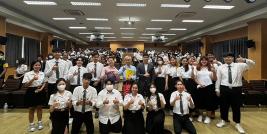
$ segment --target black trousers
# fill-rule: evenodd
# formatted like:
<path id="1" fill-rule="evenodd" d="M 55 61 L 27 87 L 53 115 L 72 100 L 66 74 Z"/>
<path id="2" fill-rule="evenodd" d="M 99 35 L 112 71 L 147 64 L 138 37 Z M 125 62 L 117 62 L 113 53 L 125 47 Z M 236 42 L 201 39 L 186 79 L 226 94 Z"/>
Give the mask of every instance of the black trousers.
<path id="1" fill-rule="evenodd" d="M 52 129 L 51 134 L 64 134 L 66 126 L 67 127 L 68 127 L 69 115 L 69 111 L 67 110 L 65 111 L 55 111 L 51 113 Z"/>
<path id="2" fill-rule="evenodd" d="M 189 115 L 186 115 L 182 116 L 174 113 L 173 117 L 173 121 L 175 134 L 181 134 L 182 130 L 183 129 L 187 130 L 189 134 L 196 134 L 196 130 L 193 124 L 192 123 L 189 119 Z"/>
<path id="3" fill-rule="evenodd" d="M 73 94 L 74 89 L 78 86 L 80 85 L 70 85 L 70 92 Z M 70 113 L 70 117 L 73 118 L 75 113 L 74 110 L 73 106 L 72 108 L 71 106 Z"/>
<path id="4" fill-rule="evenodd" d="M 142 96 L 146 97 L 149 91 L 151 82 L 151 77 L 146 78 L 148 77 L 140 77 L 138 81 L 138 83 L 139 89 L 138 87 L 139 91 L 138 91 L 141 95 L 142 93 Z"/>
<path id="5" fill-rule="evenodd" d="M 220 111 L 221 117 L 224 121 L 228 121 L 228 115 L 230 106 L 231 106 L 233 115 L 233 121 L 237 123 L 240 123 L 241 115 L 240 108 L 242 101 L 242 87 L 233 87 L 232 89 L 226 86 L 222 86 L 221 84 L 220 89 L 220 100 L 221 98 Z"/>
<path id="6" fill-rule="evenodd" d="M 146 124 L 146 132 L 150 134 L 164 134 L 164 128 L 165 114 L 163 110 L 158 110 L 160 111 L 150 111 L 147 113 Z"/>
<path id="7" fill-rule="evenodd" d="M 99 126 L 100 134 L 109 134 L 111 132 L 116 133 L 120 133 L 122 128 L 122 122 L 121 117 L 118 121 L 113 124 L 112 125 L 109 119 L 108 124 L 103 124 L 100 122 L 99 121 Z"/>
<path id="8" fill-rule="evenodd" d="M 47 95 L 48 101 L 46 102 L 48 102 L 51 95 L 52 94 L 56 93 L 57 91 L 57 86 L 55 82 L 54 84 L 48 83 L 48 88 Z"/>
<path id="9" fill-rule="evenodd" d="M 145 134 L 144 119 L 143 115 L 142 110 L 139 110 L 133 113 L 132 111 L 126 110 L 124 112 L 124 121 L 123 132 L 121 133 L 126 134 Z"/>
<path id="10" fill-rule="evenodd" d="M 75 116 L 73 120 L 71 134 L 79 134 L 80 132 L 81 127 L 83 123 L 85 123 L 87 134 L 93 134 L 94 132 L 94 126 L 93 122 L 92 113 L 91 111 L 83 113 L 79 112 L 76 112 L 75 110 Z"/>

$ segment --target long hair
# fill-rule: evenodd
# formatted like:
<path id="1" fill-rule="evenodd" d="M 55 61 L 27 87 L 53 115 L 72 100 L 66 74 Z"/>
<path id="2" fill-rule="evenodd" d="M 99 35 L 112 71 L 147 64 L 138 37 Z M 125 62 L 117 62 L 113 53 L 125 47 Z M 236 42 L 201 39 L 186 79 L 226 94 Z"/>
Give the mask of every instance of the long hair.
<path id="1" fill-rule="evenodd" d="M 173 59 L 175 60 L 175 67 L 178 67 L 178 64 L 176 58 L 172 56 L 171 58 L 170 56 L 170 62 L 172 58 Z M 170 64 L 172 67 L 171 63 Z"/>
<path id="2" fill-rule="evenodd" d="M 161 108 L 161 106 L 159 94 L 157 90 L 156 89 L 156 93 L 155 91 L 157 103 L 158 108 Z M 150 100 L 151 94 L 152 96 L 151 92 L 148 92 L 148 100 Z M 151 88 L 152 85 L 156 88 L 155 84 L 153 82 L 150 86 Z"/>
<path id="3" fill-rule="evenodd" d="M 211 71 L 211 65 L 209 61 L 208 57 L 204 56 L 203 55 L 200 59 L 196 69 L 199 71 L 200 71 L 203 65 L 201 63 L 202 60 L 207 60 L 207 66 L 209 71 Z"/>
<path id="4" fill-rule="evenodd" d="M 164 64 L 164 61 L 162 57 L 160 56 L 158 56 L 156 60 L 155 66 L 158 67 L 158 65 L 157 60 L 160 59 L 163 61 L 163 62 L 162 66 Z"/>
<path id="5" fill-rule="evenodd" d="M 33 67 L 36 63 L 40 63 L 40 64 L 42 68 L 42 64 L 41 61 L 34 61 L 31 63 L 30 70 L 30 71 L 34 70 Z M 41 71 L 41 68 L 40 69 Z"/>
<path id="6" fill-rule="evenodd" d="M 183 57 L 182 59 L 181 57 L 180 63 L 181 61 L 180 66 L 182 66 L 184 67 L 184 68 L 186 73 L 189 69 L 189 63 L 185 66 L 184 66 L 183 65 L 182 62 L 185 58 L 186 59 L 188 63 L 188 58 L 187 57 Z"/>

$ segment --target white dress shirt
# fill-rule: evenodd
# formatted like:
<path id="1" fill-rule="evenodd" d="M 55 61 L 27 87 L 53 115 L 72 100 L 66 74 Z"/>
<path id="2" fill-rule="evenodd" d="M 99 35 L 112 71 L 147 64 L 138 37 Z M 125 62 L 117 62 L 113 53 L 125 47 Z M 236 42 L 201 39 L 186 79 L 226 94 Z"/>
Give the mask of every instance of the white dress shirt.
<path id="1" fill-rule="evenodd" d="M 183 109 L 183 113 L 184 111 L 183 115 L 189 114 L 189 108 L 194 108 L 194 102 L 193 105 L 191 105 L 188 99 L 188 97 L 192 96 L 188 93 L 184 91 L 180 94 L 182 94 L 182 97 L 179 99 L 182 99 Z M 173 108 L 173 113 L 180 114 L 182 114 L 180 110 L 180 100 L 176 100 Z M 170 103 L 174 101 L 176 97 L 177 95 L 178 97 L 180 93 L 178 91 L 174 91 L 171 95 L 170 99 Z M 191 97 L 192 101 L 193 103 L 193 100 Z"/>
<path id="2" fill-rule="evenodd" d="M 45 74 L 43 72 L 39 71 L 39 73 L 37 74 L 33 71 L 31 71 L 26 73 L 25 73 L 22 83 L 26 83 L 32 80 L 36 74 L 37 75 L 38 75 L 38 80 L 34 80 L 30 86 L 28 87 L 37 87 L 42 86 L 43 82 L 44 84 L 45 78 Z"/>
<path id="3" fill-rule="evenodd" d="M 120 118 L 120 115 L 119 106 L 123 104 L 122 96 L 120 92 L 118 90 L 114 89 L 110 92 L 109 92 L 105 89 L 104 89 L 99 92 L 96 105 L 99 109 L 99 121 L 103 124 L 107 124 L 109 119 L 110 121 L 110 123 L 113 124 L 117 122 Z M 114 105 L 113 100 L 117 99 L 120 102 L 117 104 L 115 104 Z M 106 100 L 110 101 L 109 102 L 108 104 L 104 104 L 102 103 Z"/>
<path id="4" fill-rule="evenodd" d="M 158 111 L 160 109 L 157 104 L 157 96 L 155 95 L 151 95 L 149 100 L 152 105 L 152 109 L 156 111 Z M 159 93 L 158 94 L 161 102 L 162 100 L 163 104 L 166 104 L 165 98 L 164 98 L 163 94 Z"/>
<path id="5" fill-rule="evenodd" d="M 192 66 L 189 65 L 189 67 L 187 71 L 188 72 L 186 72 L 184 67 L 182 66 L 178 68 L 178 76 L 181 76 L 183 78 L 192 78 Z"/>
<path id="6" fill-rule="evenodd" d="M 82 105 L 78 105 L 77 107 L 76 103 L 80 100 L 83 100 L 84 89 L 83 86 L 79 86 L 75 88 L 73 92 L 72 99 L 72 103 L 75 111 L 80 112 L 82 112 Z M 85 106 L 85 112 L 91 111 L 93 110 L 93 106 L 95 106 L 97 99 L 97 92 L 95 88 L 91 86 L 89 86 L 86 90 L 86 101 L 90 101 L 92 102 L 92 106 L 86 105 Z"/>
<path id="7" fill-rule="evenodd" d="M 168 73 L 168 70 L 166 69 L 168 69 L 166 65 L 162 65 L 164 66 L 161 66 L 161 74 L 156 75 L 156 77 L 161 77 L 165 78 Z M 160 67 L 159 66 L 155 68 L 155 73 L 157 74 L 158 71 L 159 73 Z"/>
<path id="8" fill-rule="evenodd" d="M 86 68 L 87 68 L 89 73 L 91 73 L 93 77 L 92 80 L 92 81 L 99 80 L 100 80 L 101 76 L 102 68 L 103 70 L 104 66 L 102 63 L 98 62 L 96 64 L 96 76 L 94 76 L 95 63 L 93 62 L 91 62 L 87 64 Z"/>
<path id="9" fill-rule="evenodd" d="M 171 78 L 179 77 L 178 74 L 178 67 L 170 65 L 168 66 L 167 67 L 167 74 L 169 74 L 169 76 L 173 77 Z"/>
<path id="10" fill-rule="evenodd" d="M 62 96 L 59 92 L 58 92 L 54 94 L 51 94 L 48 104 L 48 105 L 52 106 L 55 102 L 58 103 L 59 103 L 59 107 L 56 107 L 56 109 L 63 109 L 68 107 L 67 104 L 67 103 L 71 101 L 72 97 L 72 93 L 70 91 L 64 90 L 64 92 Z"/>
<path id="11" fill-rule="evenodd" d="M 202 68 L 198 71 L 195 67 L 194 72 L 195 77 L 200 84 L 206 86 L 213 84 L 212 79 L 213 72 L 212 74 L 212 72 L 208 70 L 209 69 L 205 67 L 204 69 L 204 67 Z"/>
<path id="12" fill-rule="evenodd" d="M 232 87 L 238 87 L 242 86 L 242 79 L 243 73 L 247 70 L 251 68 L 255 65 L 255 62 L 249 59 L 246 59 L 246 63 L 234 63 L 230 64 L 231 68 L 232 76 L 232 83 L 231 85 L 228 81 L 228 64 L 224 64 L 218 67 L 217 73 L 216 90 L 217 91 L 219 91 L 220 87 L 220 85 Z"/>
<path id="13" fill-rule="evenodd" d="M 47 61 L 46 64 L 44 72 L 45 74 L 48 78 L 48 83 L 54 84 L 54 82 L 55 84 L 57 79 L 56 76 L 56 70 L 52 70 L 54 65 L 56 64 L 56 60 L 54 59 Z M 60 78 L 62 78 L 67 79 L 68 71 L 68 69 L 67 62 L 61 59 L 58 60 L 59 77 Z"/>
<path id="14" fill-rule="evenodd" d="M 23 64 L 19 66 L 16 70 L 17 74 L 25 74 L 26 73 L 28 68 L 27 65 Z"/>
<path id="15" fill-rule="evenodd" d="M 67 59 L 66 61 L 65 59 L 67 66 L 68 71 L 72 66 L 73 66 L 72 61 L 71 61 Z"/>
<path id="16" fill-rule="evenodd" d="M 134 103 L 129 106 L 128 110 L 134 110 L 132 111 L 140 110 L 141 109 L 141 105 L 139 105 L 139 101 L 142 101 L 145 105 L 145 100 L 141 94 L 137 94 L 136 96 L 133 96 L 131 92 L 130 94 L 128 94 L 125 96 L 123 104 L 124 106 L 128 104 L 129 101 L 131 101 L 131 99 L 134 99 Z"/>
<path id="17" fill-rule="evenodd" d="M 76 65 L 77 66 L 72 66 L 69 71 L 68 74 L 68 79 L 70 80 L 70 84 L 73 85 L 77 85 L 77 82 L 78 74 L 76 75 L 74 75 L 74 73 L 78 73 L 78 68 L 80 68 Z M 83 74 L 88 72 L 88 71 L 85 67 L 81 66 L 80 69 L 80 85 L 82 85 L 82 82 Z"/>

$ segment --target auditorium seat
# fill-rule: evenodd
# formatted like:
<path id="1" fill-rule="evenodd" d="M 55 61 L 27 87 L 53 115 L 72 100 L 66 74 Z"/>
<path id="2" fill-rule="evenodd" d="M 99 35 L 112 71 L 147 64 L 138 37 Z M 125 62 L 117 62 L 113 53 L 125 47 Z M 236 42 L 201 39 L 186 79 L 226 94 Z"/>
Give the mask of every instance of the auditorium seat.
<path id="1" fill-rule="evenodd" d="M 12 91 L 15 91 L 20 89 L 20 80 L 18 79 L 13 79 L 9 77 L 5 82 L 4 86 L 3 87 L 0 91 L 0 106 L 3 106 L 5 102 L 6 104 L 6 101 L 11 108 L 13 106 L 12 102 L 13 104 L 12 98 L 11 100 L 12 96 Z"/>
<path id="2" fill-rule="evenodd" d="M 247 105 L 255 105 L 259 106 L 263 105 L 267 105 L 266 97 L 267 95 L 267 90 L 265 86 L 265 81 L 263 80 L 250 80 L 249 83 L 247 83 L 243 81 L 243 86 L 245 94 L 245 99 L 244 97 L 245 102 L 243 102 Z"/>

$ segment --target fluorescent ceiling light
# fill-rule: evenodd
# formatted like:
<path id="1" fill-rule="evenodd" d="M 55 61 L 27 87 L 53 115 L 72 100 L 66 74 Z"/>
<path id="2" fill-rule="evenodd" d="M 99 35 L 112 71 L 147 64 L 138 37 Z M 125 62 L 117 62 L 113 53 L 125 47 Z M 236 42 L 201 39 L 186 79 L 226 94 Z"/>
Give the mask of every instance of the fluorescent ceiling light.
<path id="1" fill-rule="evenodd" d="M 154 34 L 144 33 L 141 35 L 156 35 Z"/>
<path id="2" fill-rule="evenodd" d="M 92 33 L 78 33 L 81 35 L 94 34 Z"/>
<path id="3" fill-rule="evenodd" d="M 76 20 L 76 18 L 51 18 L 54 20 Z"/>
<path id="4" fill-rule="evenodd" d="M 95 29 L 113 29 L 110 27 L 95 27 Z"/>
<path id="5" fill-rule="evenodd" d="M 182 8 L 188 8 L 192 5 L 178 4 L 161 4 L 161 7 L 169 7 Z"/>
<path id="6" fill-rule="evenodd" d="M 103 37 L 107 39 L 113 39 L 118 37 Z"/>
<path id="7" fill-rule="evenodd" d="M 197 23 L 201 23 L 205 21 L 203 20 L 182 20 L 182 22 L 188 22 Z"/>
<path id="8" fill-rule="evenodd" d="M 144 3 L 116 3 L 116 6 L 129 7 L 146 7 L 146 4 Z"/>
<path id="9" fill-rule="evenodd" d="M 101 6 L 101 3 L 97 2 L 69 2 L 73 5 L 78 6 Z"/>
<path id="10" fill-rule="evenodd" d="M 57 3 L 50 1 L 25 1 L 23 2 L 29 5 L 57 5 Z"/>
<path id="11" fill-rule="evenodd" d="M 177 31 L 183 31 L 188 29 L 185 28 L 170 28 L 170 30 Z"/>
<path id="12" fill-rule="evenodd" d="M 126 30 L 133 30 L 137 28 L 121 28 L 119 29 Z"/>
<path id="13" fill-rule="evenodd" d="M 228 10 L 233 8 L 236 6 L 232 6 L 220 5 L 206 5 L 202 8 L 209 9 L 228 9 Z"/>
<path id="14" fill-rule="evenodd" d="M 163 35 L 167 35 L 165 36 L 172 35 L 177 35 L 175 34 L 161 34 Z"/>
<path id="15" fill-rule="evenodd" d="M 85 27 L 77 27 L 71 26 L 73 27 L 69 27 L 69 29 L 88 29 Z"/>
<path id="16" fill-rule="evenodd" d="M 118 41 L 116 40 L 106 40 L 109 41 Z"/>
<path id="17" fill-rule="evenodd" d="M 162 30 L 162 28 L 146 28 L 146 30 Z"/>
<path id="18" fill-rule="evenodd" d="M 132 18 L 120 18 L 119 21 L 131 21 L 136 22 L 141 20 L 134 18 L 130 17 Z"/>
<path id="19" fill-rule="evenodd" d="M 150 39 L 152 37 L 138 37 L 141 39 Z"/>
<path id="20" fill-rule="evenodd" d="M 86 20 L 93 21 L 108 21 L 108 19 L 106 18 L 86 18 Z"/>
<path id="21" fill-rule="evenodd" d="M 136 35 L 133 33 L 120 33 L 123 35 Z"/>
<path id="22" fill-rule="evenodd" d="M 172 20 L 166 19 L 152 19 L 151 22 L 172 22 Z"/>
<path id="23" fill-rule="evenodd" d="M 123 38 L 134 38 L 132 37 L 120 37 Z"/>
<path id="24" fill-rule="evenodd" d="M 101 33 L 99 34 L 106 35 L 113 35 L 115 33 Z"/>

